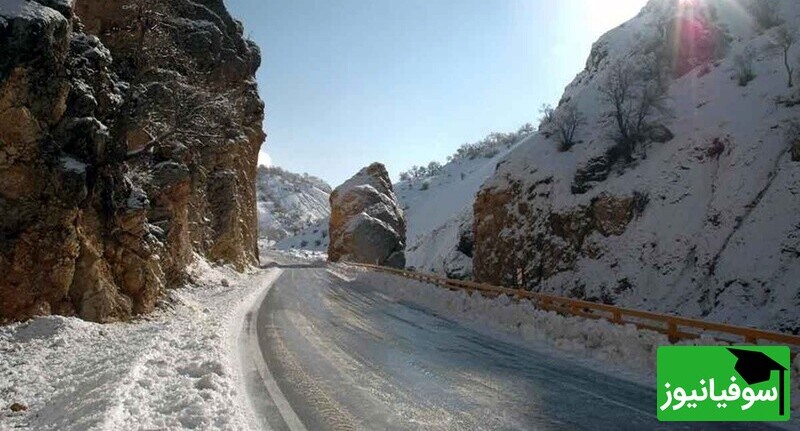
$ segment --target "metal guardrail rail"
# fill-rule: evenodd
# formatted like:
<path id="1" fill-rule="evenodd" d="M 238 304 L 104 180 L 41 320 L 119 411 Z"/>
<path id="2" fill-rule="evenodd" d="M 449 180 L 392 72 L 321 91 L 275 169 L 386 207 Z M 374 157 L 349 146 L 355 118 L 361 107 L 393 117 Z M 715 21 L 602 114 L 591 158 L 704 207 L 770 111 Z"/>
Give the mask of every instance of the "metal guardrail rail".
<path id="1" fill-rule="evenodd" d="M 671 343 L 686 339 L 695 339 L 707 334 L 720 342 L 756 344 L 777 344 L 789 346 L 792 353 L 792 361 L 800 351 L 800 336 L 747 327 L 724 324 L 665 314 L 627 308 L 517 289 L 506 288 L 468 281 L 449 279 L 430 274 L 421 273 L 367 264 L 349 263 L 348 264 L 404 277 L 410 279 L 430 283 L 453 290 L 465 290 L 470 293 L 477 292 L 488 297 L 496 297 L 502 294 L 518 299 L 528 299 L 540 309 L 554 311 L 563 315 L 578 316 L 593 319 L 602 319 L 621 325 L 632 324 L 639 328 L 666 334 Z"/>

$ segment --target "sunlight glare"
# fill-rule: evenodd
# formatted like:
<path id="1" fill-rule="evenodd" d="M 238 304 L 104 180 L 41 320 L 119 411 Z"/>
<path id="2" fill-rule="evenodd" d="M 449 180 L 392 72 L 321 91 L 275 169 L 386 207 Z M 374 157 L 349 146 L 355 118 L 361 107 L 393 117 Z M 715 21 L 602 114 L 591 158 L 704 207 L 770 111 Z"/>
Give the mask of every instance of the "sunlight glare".
<path id="1" fill-rule="evenodd" d="M 595 32 L 604 32 L 612 29 L 616 27 L 637 15 L 647 2 L 646 0 L 614 0 L 610 1 L 593 1 L 587 2 L 585 21 L 590 28 Z"/>
<path id="2" fill-rule="evenodd" d="M 258 155 L 258 165 L 269 167 L 272 166 L 272 161 L 270 155 L 262 148 Z"/>

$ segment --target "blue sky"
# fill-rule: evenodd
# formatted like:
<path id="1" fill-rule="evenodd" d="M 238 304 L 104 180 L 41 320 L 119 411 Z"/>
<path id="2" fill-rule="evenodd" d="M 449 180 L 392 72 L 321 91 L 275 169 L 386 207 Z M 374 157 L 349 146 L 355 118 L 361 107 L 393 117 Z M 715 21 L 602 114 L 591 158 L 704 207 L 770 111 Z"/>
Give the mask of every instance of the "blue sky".
<path id="1" fill-rule="evenodd" d="M 261 94 L 267 105 L 265 128 L 268 134 L 260 159 L 296 172 L 317 175 L 336 186 L 372 161 L 384 162 L 393 176 L 415 164 L 444 159 L 464 142 L 473 142 L 492 132 L 508 132 L 527 122 L 535 123 L 541 103 L 556 104 L 564 88 L 583 67 L 592 43 L 605 32 L 637 14 L 646 0 L 225 0 L 234 15 L 245 23 L 245 33 L 262 47 L 263 61 L 258 77 Z"/>

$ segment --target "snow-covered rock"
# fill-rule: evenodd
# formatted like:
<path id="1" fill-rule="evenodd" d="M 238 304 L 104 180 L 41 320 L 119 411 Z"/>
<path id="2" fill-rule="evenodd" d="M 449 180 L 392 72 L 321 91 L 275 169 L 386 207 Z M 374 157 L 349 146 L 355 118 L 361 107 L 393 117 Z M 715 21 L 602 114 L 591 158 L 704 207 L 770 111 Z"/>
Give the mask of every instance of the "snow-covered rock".
<path id="1" fill-rule="evenodd" d="M 329 198 L 331 191 L 331 187 L 321 179 L 306 174 L 302 175 L 292 173 L 278 167 L 268 167 L 260 166 L 257 173 L 256 184 L 258 203 L 259 237 L 272 242 L 278 242 L 290 237 L 296 236 L 306 229 L 329 216 L 330 212 Z"/>
<path id="2" fill-rule="evenodd" d="M 567 152 L 551 133 L 533 135 L 508 154 L 482 188 L 475 205 L 474 269 L 479 281 L 523 285 L 534 290 L 792 332 L 800 331 L 800 228 L 800 163 L 792 160 L 790 146 L 796 141 L 797 91 L 788 87 L 782 52 L 771 48 L 779 29 L 753 17 L 744 4 L 723 0 L 651 0 L 637 17 L 604 35 L 595 45 L 585 68 L 566 89 L 557 112 L 575 106 L 585 120 Z M 659 66 L 651 79 L 664 79 L 664 109 L 649 111 L 639 139 L 622 140 L 605 90 L 620 70 L 634 69 L 632 92 L 637 90 L 646 64 Z M 788 0 L 758 2 L 775 6 L 775 16 L 794 30 L 800 25 L 800 3 Z M 749 53 L 754 79 L 741 85 L 738 77 L 742 53 Z M 795 62 L 800 46 L 791 47 L 788 58 Z"/>
<path id="3" fill-rule="evenodd" d="M 398 205 L 386 168 L 380 163 L 374 163 L 359 172 L 353 177 L 335 189 L 331 195 L 330 242 L 328 250 L 328 257 L 331 262 L 346 261 L 376 264 L 403 268 L 405 264 L 404 254 L 406 235 L 406 223 L 402 211 Z"/>

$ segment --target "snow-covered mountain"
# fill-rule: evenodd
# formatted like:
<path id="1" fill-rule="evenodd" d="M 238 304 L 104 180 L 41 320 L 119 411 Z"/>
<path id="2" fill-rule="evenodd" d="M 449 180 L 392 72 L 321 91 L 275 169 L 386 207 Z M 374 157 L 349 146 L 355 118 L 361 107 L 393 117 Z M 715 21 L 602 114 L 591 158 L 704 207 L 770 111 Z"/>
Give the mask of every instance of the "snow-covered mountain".
<path id="1" fill-rule="evenodd" d="M 302 230 L 295 236 L 288 237 L 274 244 L 274 248 L 280 250 L 305 250 L 309 251 L 327 253 L 329 242 L 329 226 L 330 218 L 326 217 L 311 224 Z"/>
<path id="2" fill-rule="evenodd" d="M 729 0 L 651 0 L 637 17 L 604 35 L 594 46 L 586 66 L 566 90 L 550 124 L 509 152 L 480 193 L 475 205 L 474 269 L 477 279 L 611 303 L 795 332 L 800 331 L 800 128 L 798 124 L 800 93 L 791 84 L 800 48 L 795 41 L 800 23 L 800 2 L 792 0 L 733 1 Z M 560 133 L 569 124 L 576 126 L 574 137 Z"/>
<path id="3" fill-rule="evenodd" d="M 259 166 L 256 180 L 258 204 L 259 236 L 271 242 L 276 242 L 297 235 L 306 228 L 313 225 L 321 220 L 326 220 L 330 213 L 329 196 L 331 192 L 331 187 L 321 179 L 305 174 L 301 175 L 289 172 L 279 167 L 269 167 Z"/>

